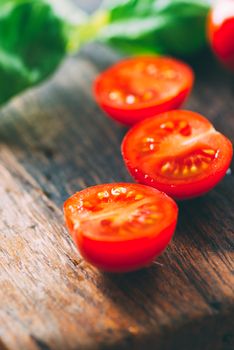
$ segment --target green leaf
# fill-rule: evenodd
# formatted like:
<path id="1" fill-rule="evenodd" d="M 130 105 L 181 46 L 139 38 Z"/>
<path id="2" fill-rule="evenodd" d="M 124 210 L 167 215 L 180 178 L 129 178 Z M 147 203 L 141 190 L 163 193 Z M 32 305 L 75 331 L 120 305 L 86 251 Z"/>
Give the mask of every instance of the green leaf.
<path id="1" fill-rule="evenodd" d="M 78 48 L 80 44 L 76 35 L 76 44 L 74 45 L 74 41 L 73 32 L 86 23 L 87 17 L 78 9 L 71 8 L 68 0 L 64 3 L 59 0 L 1 0 L 0 5 L 0 104 L 6 102 L 13 96 L 25 89 L 40 82 L 53 73 L 69 50 Z"/>
<path id="2" fill-rule="evenodd" d="M 206 17 L 209 10 L 211 1 L 207 0 L 112 0 L 106 0 L 100 11 L 107 12 L 109 17 L 109 22 L 99 33 L 99 40 L 103 42 L 111 45 L 115 48 L 131 54 L 158 53 L 177 55 L 182 56 L 191 55 L 202 49 L 206 43 L 205 30 Z"/>
<path id="3" fill-rule="evenodd" d="M 90 18 L 77 7 L 73 6 L 70 0 L 0 0 L 0 105 L 6 102 L 13 96 L 45 79 L 54 72 L 67 53 L 76 51 L 80 46 L 89 41 L 97 38 L 101 41 L 127 53 L 134 54 L 156 53 L 180 55 L 190 55 L 200 50 L 205 44 L 205 21 L 210 4 L 210 0 L 106 0 L 103 6 Z"/>

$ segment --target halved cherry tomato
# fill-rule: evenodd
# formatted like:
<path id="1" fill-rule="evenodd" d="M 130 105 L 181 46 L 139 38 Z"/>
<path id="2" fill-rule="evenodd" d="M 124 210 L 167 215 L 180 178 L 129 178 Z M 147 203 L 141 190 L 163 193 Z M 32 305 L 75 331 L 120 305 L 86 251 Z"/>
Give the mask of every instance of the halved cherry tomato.
<path id="1" fill-rule="evenodd" d="M 94 84 L 94 94 L 98 103 L 107 114 L 115 120 L 124 124 L 131 125 L 147 117 L 169 110 L 179 108 L 188 96 L 192 88 L 194 77 L 192 70 L 188 65 L 178 60 L 167 57 L 162 57 L 150 56 L 148 57 L 138 57 L 124 60 L 116 64 L 98 76 Z"/>
<path id="2" fill-rule="evenodd" d="M 232 143 L 224 136 L 215 130 L 211 123 L 204 117 L 194 112 L 178 110 L 179 111 L 171 111 L 145 120 L 137 124 L 128 132 L 123 141 L 122 146 L 122 152 L 124 160 L 129 171 L 136 180 L 141 183 L 152 186 L 160 190 L 177 199 L 184 199 L 198 196 L 212 189 L 224 176 L 230 164 L 232 156 Z"/>
<path id="3" fill-rule="evenodd" d="M 108 184 L 91 187 L 77 193 L 68 199 L 64 205 L 64 213 L 67 226 L 81 254 L 85 259 L 98 268 L 106 271 L 119 272 L 125 272 L 134 270 L 149 265 L 153 260 L 157 256 L 165 249 L 172 237 L 175 229 L 178 212 L 177 206 L 174 201 L 165 194 L 153 188 L 138 184 L 116 183 L 114 184 Z"/>
<path id="4" fill-rule="evenodd" d="M 208 33 L 208 38 L 210 42 L 212 48 L 214 52 L 217 56 L 225 65 L 234 70 L 234 0 L 222 0 L 217 3 L 211 11 L 208 17 L 207 29 Z"/>

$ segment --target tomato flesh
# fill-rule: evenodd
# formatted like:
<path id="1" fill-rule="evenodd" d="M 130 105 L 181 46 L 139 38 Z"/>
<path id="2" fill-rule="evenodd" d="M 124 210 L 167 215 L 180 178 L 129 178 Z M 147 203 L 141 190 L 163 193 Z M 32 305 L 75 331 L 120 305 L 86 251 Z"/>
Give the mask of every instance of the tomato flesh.
<path id="1" fill-rule="evenodd" d="M 130 173 L 138 182 L 155 187 L 160 190 L 177 199 L 184 199 L 198 196 L 212 189 L 224 176 L 230 164 L 232 157 L 232 146 L 230 141 L 223 135 L 215 130 L 211 123 L 199 114 L 189 111 L 171 111 L 145 120 L 136 125 L 128 132 L 123 141 L 122 146 L 122 154 L 127 167 Z"/>
<path id="2" fill-rule="evenodd" d="M 219 59 L 221 61 L 227 66 L 233 70 L 234 70 L 234 0 L 222 0 L 217 3 L 211 11 L 208 17 L 207 29 L 208 31 L 208 38 L 210 42 L 212 49 Z"/>
<path id="3" fill-rule="evenodd" d="M 67 226 L 82 256 L 89 262 L 98 268 L 106 271 L 119 272 L 126 272 L 138 269 L 148 265 L 164 250 L 172 238 L 175 228 L 177 220 L 178 210 L 174 201 L 165 194 L 153 188 L 138 184 L 117 183 L 94 186 L 77 193 L 68 199 L 64 205 L 64 213 Z"/>
<path id="4" fill-rule="evenodd" d="M 138 57 L 124 60 L 116 64 L 104 72 L 95 80 L 94 87 L 94 94 L 97 101 L 103 110 L 111 117 L 119 122 L 127 125 L 131 125 L 147 117 L 173 109 L 179 108 L 188 96 L 192 87 L 194 78 L 191 68 L 186 64 L 178 60 L 167 57 L 158 57 L 150 56 L 148 57 Z"/>

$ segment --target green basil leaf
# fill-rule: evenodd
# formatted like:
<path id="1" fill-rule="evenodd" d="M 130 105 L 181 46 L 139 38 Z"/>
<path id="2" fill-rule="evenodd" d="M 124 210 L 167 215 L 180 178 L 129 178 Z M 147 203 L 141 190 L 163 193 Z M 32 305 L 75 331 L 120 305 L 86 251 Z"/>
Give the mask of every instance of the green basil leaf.
<path id="1" fill-rule="evenodd" d="M 75 13 L 68 5 L 69 1 L 62 2 L 59 0 L 1 0 L 0 5 L 0 104 L 7 101 L 12 97 L 28 87 L 38 83 L 53 73 L 62 60 L 70 49 L 76 49 L 79 45 L 79 39 L 76 33 L 76 43 L 74 47 L 74 34 L 80 26 L 86 22 L 86 16 L 76 8 Z"/>
<path id="2" fill-rule="evenodd" d="M 209 0 L 111 0 L 106 0 L 101 11 L 108 13 L 108 24 L 99 32 L 99 40 L 103 42 L 111 45 L 115 48 L 126 52 L 132 54 L 159 53 L 177 55 L 182 56 L 191 55 L 200 50 L 206 44 L 205 31 L 205 26 L 207 14 L 209 10 L 211 1 Z"/>

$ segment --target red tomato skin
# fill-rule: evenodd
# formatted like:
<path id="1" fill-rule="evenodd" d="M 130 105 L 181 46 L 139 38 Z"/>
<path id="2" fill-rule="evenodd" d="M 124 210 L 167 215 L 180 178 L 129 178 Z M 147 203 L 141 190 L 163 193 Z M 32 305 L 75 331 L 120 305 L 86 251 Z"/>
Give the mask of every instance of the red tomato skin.
<path id="1" fill-rule="evenodd" d="M 142 171 L 140 167 L 134 166 L 128 158 L 127 140 L 130 134 L 134 134 L 134 129 L 139 127 L 139 124 L 143 126 L 147 119 L 142 121 L 129 130 L 125 136 L 122 142 L 121 149 L 122 156 L 126 165 L 127 169 L 132 177 L 139 183 L 156 188 L 160 191 L 165 193 L 169 196 L 176 200 L 184 200 L 194 198 L 202 195 L 208 192 L 212 189 L 224 178 L 232 160 L 233 154 L 233 147 L 231 141 L 221 134 L 219 134 L 222 138 L 222 142 L 224 146 L 226 151 L 225 153 L 226 157 L 222 159 L 222 167 L 217 172 L 217 170 L 210 176 L 205 179 L 200 180 L 189 183 L 173 184 L 173 180 L 170 184 L 157 181 L 148 174 Z M 153 118 L 147 118 L 150 120 Z M 164 114 L 160 114 L 159 117 L 162 115 Z"/>
<path id="2" fill-rule="evenodd" d="M 100 104 L 100 106 L 107 116 L 116 121 L 127 126 L 131 126 L 139 122 L 144 119 L 170 110 L 179 109 L 183 105 L 190 95 L 191 89 L 184 89 L 180 94 L 169 100 L 161 104 L 156 105 L 147 107 L 143 109 L 117 109 L 112 107 L 105 104 Z"/>
<path id="3" fill-rule="evenodd" d="M 207 35 L 212 49 L 215 54 L 220 61 L 227 67 L 234 71 L 234 3 L 230 0 L 218 2 L 216 6 L 211 10 L 208 16 L 207 25 Z M 223 15 L 220 19 L 219 23 L 216 23 L 215 18 L 219 14 L 222 9 L 223 12 L 224 8 L 226 10 Z"/>
<path id="4" fill-rule="evenodd" d="M 121 242 L 95 241 L 83 235 L 73 234 L 73 238 L 77 247 L 84 259 L 102 271 L 120 273 L 134 271 L 151 265 L 154 259 L 158 257 L 166 248 L 173 236 L 176 226 L 176 222 L 169 227 L 155 236 L 147 237 Z"/>

